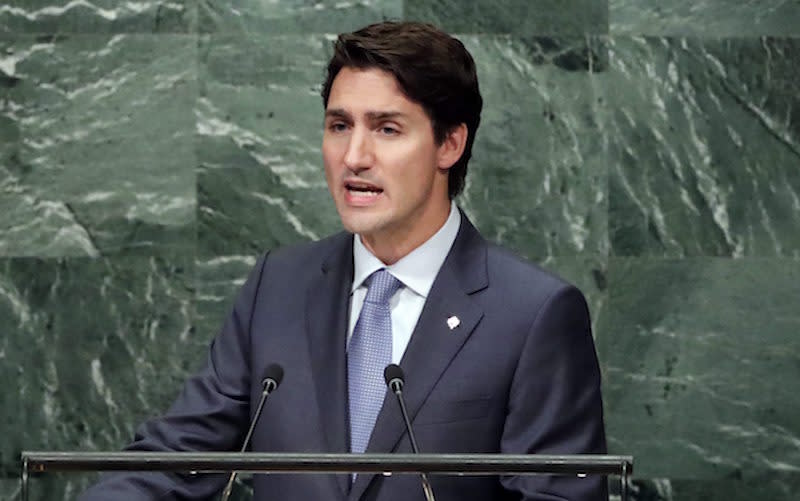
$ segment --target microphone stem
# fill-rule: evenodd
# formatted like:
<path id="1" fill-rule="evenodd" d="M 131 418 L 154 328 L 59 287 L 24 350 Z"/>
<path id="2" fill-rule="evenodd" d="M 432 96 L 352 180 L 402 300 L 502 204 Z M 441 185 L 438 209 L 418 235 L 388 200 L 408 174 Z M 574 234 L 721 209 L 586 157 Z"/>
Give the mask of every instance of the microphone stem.
<path id="1" fill-rule="evenodd" d="M 245 452 L 250 440 L 256 424 L 258 421 L 262 412 L 267 397 L 274 388 L 272 381 L 268 381 L 265 385 L 255 414 L 247 433 L 240 452 Z M 230 475 L 221 497 L 221 501 L 227 501 L 231 495 L 234 482 L 237 475 L 237 471 L 232 471 Z"/>
<path id="2" fill-rule="evenodd" d="M 401 412 L 407 428 L 409 431 L 409 437 L 412 448 L 412 450 L 415 454 L 419 454 L 419 450 L 414 435 L 411 431 L 412 430 L 410 421 L 402 394 L 402 389 L 398 388 L 393 388 L 400 406 Z M 431 485 L 425 472 L 421 472 L 420 474 L 423 490 L 427 501 L 435 501 L 435 499 Z"/>

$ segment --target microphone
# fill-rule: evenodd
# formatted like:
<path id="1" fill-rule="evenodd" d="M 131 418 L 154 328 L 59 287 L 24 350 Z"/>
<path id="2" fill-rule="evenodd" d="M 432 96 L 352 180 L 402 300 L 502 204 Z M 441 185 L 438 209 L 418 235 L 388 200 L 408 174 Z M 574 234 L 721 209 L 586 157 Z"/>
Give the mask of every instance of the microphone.
<path id="1" fill-rule="evenodd" d="M 417 445 L 405 404 L 402 392 L 404 384 L 404 375 L 402 370 L 397 364 L 389 364 L 384 371 L 385 382 L 389 388 L 397 397 L 408 434 L 412 448 L 414 454 L 419 454 L 419 449 Z M 421 477 L 422 487 L 427 501 L 435 501 L 434 494 L 426 473 L 422 472 Z"/>
<path id="2" fill-rule="evenodd" d="M 283 368 L 278 364 L 273 364 L 268 365 L 264 372 L 264 376 L 261 383 L 262 387 L 262 394 L 255 414 L 251 422 L 240 452 L 244 452 L 249 444 L 253 432 L 256 424 L 260 416 L 267 398 L 281 383 L 284 373 Z M 233 471 L 230 476 L 221 496 L 221 501 L 228 501 L 232 491 L 237 472 Z"/>

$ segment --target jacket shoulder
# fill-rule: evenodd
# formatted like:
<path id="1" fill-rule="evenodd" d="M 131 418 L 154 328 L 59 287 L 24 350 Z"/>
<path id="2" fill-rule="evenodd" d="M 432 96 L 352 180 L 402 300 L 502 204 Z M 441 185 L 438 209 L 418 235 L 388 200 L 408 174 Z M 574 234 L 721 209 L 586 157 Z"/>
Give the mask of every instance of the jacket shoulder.
<path id="1" fill-rule="evenodd" d="M 513 285 L 525 290 L 542 289 L 553 291 L 571 288 L 575 288 L 575 285 L 557 274 L 542 267 L 524 258 L 507 248 L 496 244 L 488 244 L 487 255 L 487 267 L 491 284 L 504 284 Z"/>
<path id="2" fill-rule="evenodd" d="M 314 241 L 308 241 L 281 247 L 265 252 L 264 256 L 267 260 L 268 266 L 272 267 L 277 266 L 283 267 L 297 264 L 301 264 L 305 266 L 321 265 L 327 260 L 337 253 L 347 250 L 351 244 L 353 236 L 349 233 L 345 232 L 340 232 L 324 238 Z"/>

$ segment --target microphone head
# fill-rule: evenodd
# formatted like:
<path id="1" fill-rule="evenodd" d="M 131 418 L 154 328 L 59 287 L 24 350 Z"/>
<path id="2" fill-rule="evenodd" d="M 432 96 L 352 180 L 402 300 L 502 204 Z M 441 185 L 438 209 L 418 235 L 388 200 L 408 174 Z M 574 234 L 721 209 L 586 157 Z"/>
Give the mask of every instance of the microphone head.
<path id="1" fill-rule="evenodd" d="M 266 387 L 270 383 L 273 385 L 272 390 L 276 389 L 280 384 L 284 375 L 284 371 L 281 365 L 274 363 L 266 367 L 262 381 L 262 386 Z"/>
<path id="2" fill-rule="evenodd" d="M 386 384 L 391 387 L 393 383 L 398 383 L 402 386 L 404 383 L 404 374 L 401 368 L 396 364 L 390 364 L 386 366 L 384 372 L 384 376 Z"/>

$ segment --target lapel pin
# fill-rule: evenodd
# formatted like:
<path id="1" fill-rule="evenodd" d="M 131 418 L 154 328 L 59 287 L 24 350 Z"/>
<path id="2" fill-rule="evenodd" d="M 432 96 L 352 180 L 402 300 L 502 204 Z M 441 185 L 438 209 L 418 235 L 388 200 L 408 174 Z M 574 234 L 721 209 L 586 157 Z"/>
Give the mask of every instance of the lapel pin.
<path id="1" fill-rule="evenodd" d="M 450 316 L 447 320 L 447 324 L 450 329 L 451 330 L 452 330 L 459 326 L 460 322 L 460 319 L 456 316 Z"/>

